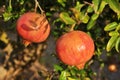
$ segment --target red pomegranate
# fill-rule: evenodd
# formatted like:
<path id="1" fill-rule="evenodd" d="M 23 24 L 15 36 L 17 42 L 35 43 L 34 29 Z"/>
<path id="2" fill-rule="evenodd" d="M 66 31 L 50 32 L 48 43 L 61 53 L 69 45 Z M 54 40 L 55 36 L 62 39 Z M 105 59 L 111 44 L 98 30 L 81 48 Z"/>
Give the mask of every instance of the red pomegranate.
<path id="1" fill-rule="evenodd" d="M 82 31 L 71 31 L 63 35 L 57 40 L 56 45 L 56 51 L 58 55 L 58 56 L 62 62 L 68 65 L 75 66 L 79 69 L 83 69 L 86 62 L 91 59 L 94 53 L 94 43 L 92 39 L 89 35 Z"/>
<path id="2" fill-rule="evenodd" d="M 42 42 L 46 40 L 50 32 L 50 26 L 45 16 L 46 15 L 36 13 L 34 12 L 29 12 L 25 13 L 18 19 L 17 24 L 17 31 L 19 35 L 23 38 L 23 41 L 26 46 L 30 44 L 32 42 L 37 43 Z"/>

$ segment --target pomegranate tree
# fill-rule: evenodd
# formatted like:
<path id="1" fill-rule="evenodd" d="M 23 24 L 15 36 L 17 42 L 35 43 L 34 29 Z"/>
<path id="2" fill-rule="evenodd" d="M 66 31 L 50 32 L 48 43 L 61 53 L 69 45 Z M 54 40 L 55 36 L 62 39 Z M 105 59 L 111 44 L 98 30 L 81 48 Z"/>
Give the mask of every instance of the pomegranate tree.
<path id="1" fill-rule="evenodd" d="M 75 66 L 79 69 L 83 69 L 86 62 L 91 59 L 94 53 L 94 43 L 92 39 L 89 35 L 82 31 L 71 31 L 63 35 L 57 40 L 56 45 L 56 51 L 58 55 L 58 56 L 62 62 L 68 65 Z"/>
<path id="2" fill-rule="evenodd" d="M 22 37 L 23 41 L 26 46 L 32 42 L 37 43 L 42 42 L 46 40 L 50 32 L 50 26 L 45 16 L 46 15 L 35 13 L 37 12 L 28 12 L 26 13 L 25 13 L 22 15 L 21 16 L 18 20 L 17 23 L 17 30 L 18 34 Z"/>

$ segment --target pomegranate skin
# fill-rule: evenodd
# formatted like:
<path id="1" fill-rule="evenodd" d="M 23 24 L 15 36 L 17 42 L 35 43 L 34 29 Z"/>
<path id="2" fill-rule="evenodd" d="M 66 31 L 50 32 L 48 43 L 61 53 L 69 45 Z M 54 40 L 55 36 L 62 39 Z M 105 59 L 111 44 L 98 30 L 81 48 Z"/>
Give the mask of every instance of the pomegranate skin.
<path id="1" fill-rule="evenodd" d="M 63 35 L 57 40 L 56 45 L 56 51 L 58 56 L 62 62 L 68 65 L 75 66 L 79 69 L 85 68 L 84 67 L 85 63 L 92 58 L 92 57 L 94 53 L 94 43 L 92 39 L 89 35 L 82 31 L 71 31 Z"/>
<path id="2" fill-rule="evenodd" d="M 17 26 L 16 24 L 17 28 L 16 27 L 18 34 L 22 37 L 25 44 L 28 44 L 32 42 L 37 43 L 42 42 L 46 40 L 50 32 L 50 26 L 45 16 L 45 15 L 40 14 L 33 12 L 26 12 L 28 13 L 24 13 L 17 21 Z"/>

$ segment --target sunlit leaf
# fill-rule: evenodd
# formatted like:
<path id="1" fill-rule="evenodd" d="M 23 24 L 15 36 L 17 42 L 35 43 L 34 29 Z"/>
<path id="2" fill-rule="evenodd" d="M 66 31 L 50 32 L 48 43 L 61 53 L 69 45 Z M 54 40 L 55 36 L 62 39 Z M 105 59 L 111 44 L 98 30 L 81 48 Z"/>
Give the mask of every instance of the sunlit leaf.
<path id="1" fill-rule="evenodd" d="M 120 23 L 119 23 L 116 28 L 115 30 L 118 31 L 120 30 Z"/>
<path id="2" fill-rule="evenodd" d="M 103 0 L 102 0 L 100 6 L 98 10 L 99 14 L 102 13 L 102 12 L 105 7 L 107 3 Z"/>
<path id="3" fill-rule="evenodd" d="M 12 18 L 12 14 L 10 13 L 5 12 L 3 15 L 4 21 L 7 21 L 11 19 Z"/>
<path id="4" fill-rule="evenodd" d="M 81 20 L 83 23 L 87 23 L 89 21 L 89 17 L 86 13 L 81 19 Z"/>
<path id="5" fill-rule="evenodd" d="M 76 10 L 81 11 L 81 8 L 86 4 L 81 4 L 78 0 L 76 3 L 75 9 L 78 9 Z"/>
<path id="6" fill-rule="evenodd" d="M 57 0 L 64 8 L 66 4 L 65 5 L 66 0 Z"/>
<path id="7" fill-rule="evenodd" d="M 118 25 L 117 22 L 113 22 L 108 24 L 104 27 L 105 32 L 106 31 L 110 31 L 116 29 L 117 25 Z"/>
<path id="8" fill-rule="evenodd" d="M 60 18 L 67 24 L 75 24 L 76 23 L 74 19 L 71 18 L 67 12 L 63 12 L 61 13 L 60 14 Z"/>
<path id="9" fill-rule="evenodd" d="M 110 33 L 109 31 L 109 36 L 114 36 L 118 35 L 119 36 L 120 35 L 118 31 L 111 31 Z"/>
<path id="10" fill-rule="evenodd" d="M 99 16 L 99 14 L 96 14 L 96 13 L 92 15 L 91 18 L 93 21 L 97 19 Z"/>
<path id="11" fill-rule="evenodd" d="M 87 77 L 85 78 L 83 79 L 85 80 L 92 80 L 88 77 Z"/>
<path id="12" fill-rule="evenodd" d="M 60 76 L 59 79 L 60 80 L 67 80 L 67 72 L 66 71 L 62 71 Z"/>
<path id="13" fill-rule="evenodd" d="M 101 1 L 102 0 L 92 0 L 92 2 L 94 6 L 93 8 L 94 8 L 95 13 L 96 13 L 99 7 L 99 5 Z"/>
<path id="14" fill-rule="evenodd" d="M 87 25 L 87 30 L 89 30 L 95 25 L 96 21 L 91 19 L 90 20 Z"/>
<path id="15" fill-rule="evenodd" d="M 88 6 L 87 11 L 89 13 L 93 12 L 94 11 L 92 6 Z"/>
<path id="16" fill-rule="evenodd" d="M 112 36 L 109 40 L 107 44 L 107 45 L 106 49 L 108 52 L 112 50 L 111 49 L 115 46 L 116 41 L 118 37 L 119 36 Z"/>
<path id="17" fill-rule="evenodd" d="M 116 42 L 115 44 L 115 48 L 118 53 L 120 50 L 120 37 L 119 37 Z"/>
<path id="18" fill-rule="evenodd" d="M 68 77 L 67 80 L 81 80 L 76 78 L 70 77 Z"/>

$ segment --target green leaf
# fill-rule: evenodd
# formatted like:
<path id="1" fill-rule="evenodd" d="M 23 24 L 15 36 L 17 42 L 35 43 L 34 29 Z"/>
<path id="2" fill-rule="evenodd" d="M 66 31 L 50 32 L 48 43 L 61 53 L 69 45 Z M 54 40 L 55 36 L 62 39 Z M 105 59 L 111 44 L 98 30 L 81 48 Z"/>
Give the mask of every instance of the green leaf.
<path id="1" fill-rule="evenodd" d="M 76 78 L 70 77 L 68 77 L 67 80 L 81 80 Z"/>
<path id="2" fill-rule="evenodd" d="M 116 28 L 116 31 L 119 31 L 120 29 L 120 22 Z"/>
<path id="3" fill-rule="evenodd" d="M 97 19 L 99 16 L 99 14 L 95 14 L 97 13 L 93 14 L 91 18 L 93 21 Z"/>
<path id="4" fill-rule="evenodd" d="M 99 14 L 102 13 L 103 9 L 104 9 L 106 4 L 108 4 L 103 0 L 102 1 L 98 10 Z"/>
<path id="5" fill-rule="evenodd" d="M 12 18 L 12 14 L 10 13 L 5 12 L 3 15 L 4 21 L 7 21 L 11 19 Z"/>
<path id="6" fill-rule="evenodd" d="M 64 8 L 66 4 L 65 5 L 66 0 L 57 0 Z"/>
<path id="7" fill-rule="evenodd" d="M 86 4 L 81 4 L 78 0 L 76 3 L 75 9 L 78 9 L 76 10 L 81 11 L 81 8 Z"/>
<path id="8" fill-rule="evenodd" d="M 87 11 L 88 13 L 92 13 L 94 11 L 92 6 L 88 6 Z"/>
<path id="9" fill-rule="evenodd" d="M 87 30 L 89 30 L 95 25 L 96 21 L 91 19 L 90 20 L 87 25 Z"/>
<path id="10" fill-rule="evenodd" d="M 66 71 L 62 71 L 61 76 L 60 74 L 59 80 L 67 80 L 67 72 Z"/>
<path id="11" fill-rule="evenodd" d="M 117 22 L 114 22 L 110 23 L 104 27 L 105 32 L 106 31 L 110 31 L 116 29 L 117 25 L 118 25 Z"/>
<path id="12" fill-rule="evenodd" d="M 93 5 L 94 7 L 93 6 L 95 13 L 96 13 L 98 9 L 99 5 L 101 1 L 102 0 L 92 0 Z"/>
<path id="13" fill-rule="evenodd" d="M 25 1 L 26 0 L 20 0 L 20 4 L 23 5 Z"/>
<path id="14" fill-rule="evenodd" d="M 89 16 L 87 14 L 83 14 L 85 15 L 81 17 L 83 18 L 79 19 L 84 23 L 87 23 L 89 20 Z"/>
<path id="15" fill-rule="evenodd" d="M 67 24 L 75 24 L 76 23 L 75 20 L 72 19 L 67 12 L 63 12 L 61 13 L 60 14 L 60 18 Z"/>
<path id="16" fill-rule="evenodd" d="M 96 13 L 92 15 L 90 20 L 87 25 L 87 30 L 89 30 L 95 25 L 96 21 L 96 20 L 99 16 L 99 14 L 96 14 Z"/>
<path id="17" fill-rule="evenodd" d="M 106 49 L 108 52 L 112 50 L 111 49 L 115 46 L 116 41 L 118 37 L 119 36 L 112 36 L 109 40 L 107 44 L 107 45 Z"/>
<path id="18" fill-rule="evenodd" d="M 109 31 L 109 36 L 117 36 L 115 35 L 119 36 L 120 35 L 118 31 L 111 31 L 110 33 Z"/>
<path id="19" fill-rule="evenodd" d="M 85 78 L 83 79 L 85 80 L 92 80 L 88 77 L 87 77 Z"/>
<path id="20" fill-rule="evenodd" d="M 116 51 L 119 52 L 120 50 L 120 37 L 119 37 L 116 42 L 115 47 Z"/>
<path id="21" fill-rule="evenodd" d="M 62 71 L 64 69 L 62 67 L 56 64 L 54 66 L 55 71 Z"/>
<path id="22" fill-rule="evenodd" d="M 111 9 L 116 12 L 119 17 L 120 14 L 120 8 L 119 1 L 117 0 L 108 0 L 108 3 Z"/>

